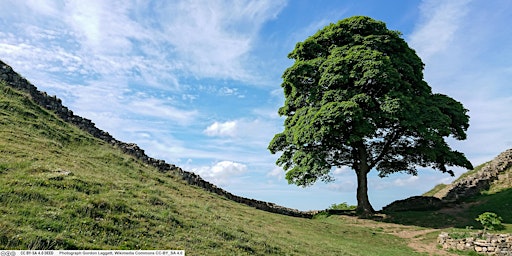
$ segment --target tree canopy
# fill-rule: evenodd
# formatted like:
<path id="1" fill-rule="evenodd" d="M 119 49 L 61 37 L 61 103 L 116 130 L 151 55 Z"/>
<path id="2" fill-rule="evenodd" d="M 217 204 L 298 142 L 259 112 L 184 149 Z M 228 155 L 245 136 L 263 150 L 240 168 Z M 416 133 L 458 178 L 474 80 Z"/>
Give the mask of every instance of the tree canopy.
<path id="1" fill-rule="evenodd" d="M 450 136 L 458 140 L 464 140 L 469 126 L 469 115 L 461 103 L 445 95 L 432 92 L 431 88 L 423 79 L 423 62 L 401 37 L 400 32 L 387 29 L 385 23 L 362 16 L 355 16 L 329 25 L 297 45 L 288 57 L 296 62 L 284 72 L 282 86 L 286 101 L 277 113 L 285 117 L 284 131 L 275 135 L 268 148 L 273 153 L 282 152 L 276 163 L 284 169 L 289 183 L 307 187 L 319 180 L 327 182 L 332 181 L 331 170 L 335 167 L 348 166 L 356 172 L 358 181 L 357 198 L 359 211 L 365 213 L 374 212 L 367 195 L 367 174 L 374 168 L 382 178 L 398 171 L 416 175 L 418 167 L 431 168 L 454 175 L 446 166 L 459 166 L 471 169 L 472 165 L 462 153 L 451 149 L 444 139 Z"/>

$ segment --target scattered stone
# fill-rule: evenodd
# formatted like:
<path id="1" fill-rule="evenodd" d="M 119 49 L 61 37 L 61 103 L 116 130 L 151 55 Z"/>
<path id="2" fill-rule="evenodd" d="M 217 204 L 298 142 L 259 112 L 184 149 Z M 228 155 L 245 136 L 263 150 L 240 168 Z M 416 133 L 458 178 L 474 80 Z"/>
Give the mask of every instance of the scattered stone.
<path id="1" fill-rule="evenodd" d="M 503 176 L 504 172 L 512 167 L 512 149 L 508 149 L 500 154 L 491 161 L 485 164 L 480 170 L 473 174 L 463 178 L 451 184 L 447 185 L 448 186 L 433 196 L 440 198 L 444 201 L 458 201 L 462 199 L 477 195 L 482 191 L 489 189 L 492 184 L 500 179 L 500 175 Z M 505 178 L 511 180 L 508 174 Z"/>
<path id="2" fill-rule="evenodd" d="M 445 232 L 443 232 L 439 235 L 437 240 L 441 247 L 446 250 L 453 249 L 463 251 L 475 251 L 487 255 L 512 256 L 512 234 L 493 234 L 487 233 L 485 234 L 481 232 L 471 234 L 471 237 L 457 239 L 451 238 L 449 234 Z"/>

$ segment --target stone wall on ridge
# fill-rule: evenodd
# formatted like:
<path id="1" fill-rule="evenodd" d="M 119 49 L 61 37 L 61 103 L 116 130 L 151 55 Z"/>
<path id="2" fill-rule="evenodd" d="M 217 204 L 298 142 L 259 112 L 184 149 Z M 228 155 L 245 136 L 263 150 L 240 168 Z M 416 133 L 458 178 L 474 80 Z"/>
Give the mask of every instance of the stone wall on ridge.
<path id="1" fill-rule="evenodd" d="M 146 164 L 153 166 L 161 172 L 172 172 L 178 175 L 189 184 L 200 187 L 209 192 L 217 194 L 233 201 L 266 211 L 290 216 L 308 218 L 312 217 L 311 213 L 285 207 L 268 202 L 241 197 L 228 192 L 205 180 L 195 173 L 186 171 L 172 164 L 167 163 L 163 160 L 153 158 L 146 155 L 145 151 L 133 143 L 126 143 L 116 139 L 108 133 L 96 127 L 94 123 L 90 120 L 76 115 L 69 109 L 62 105 L 62 101 L 55 96 L 50 96 L 46 93 L 40 91 L 28 81 L 13 70 L 11 67 L 0 60 L 0 80 L 5 81 L 8 86 L 28 93 L 37 104 L 46 109 L 52 111 L 58 116 L 66 122 L 73 124 L 97 138 L 106 142 Z"/>

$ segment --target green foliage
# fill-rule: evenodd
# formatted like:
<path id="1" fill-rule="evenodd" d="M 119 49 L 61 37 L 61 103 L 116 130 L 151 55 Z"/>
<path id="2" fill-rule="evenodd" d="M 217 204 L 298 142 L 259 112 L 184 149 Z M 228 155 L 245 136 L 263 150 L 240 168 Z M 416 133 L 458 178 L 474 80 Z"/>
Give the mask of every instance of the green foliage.
<path id="1" fill-rule="evenodd" d="M 475 219 L 475 220 L 479 221 L 482 225 L 484 228 L 484 230 L 502 230 L 504 227 L 502 223 L 502 218 L 495 213 L 491 212 L 485 212 L 481 214 Z"/>
<path id="2" fill-rule="evenodd" d="M 349 205 L 345 202 L 338 204 L 332 204 L 329 208 L 329 209 L 334 210 L 355 210 L 357 206 L 353 205 Z"/>
<path id="3" fill-rule="evenodd" d="M 449 233 L 449 237 L 453 239 L 460 239 L 472 237 L 474 236 L 474 233 L 462 232 L 455 232 L 453 233 Z"/>
<path id="4" fill-rule="evenodd" d="M 448 235 L 450 238 L 455 239 L 461 239 L 465 238 L 474 237 L 475 233 L 473 232 L 472 231 L 473 226 L 467 226 L 465 230 L 463 231 L 459 231 L 449 232 Z"/>
<path id="5" fill-rule="evenodd" d="M 385 23 L 357 15 L 326 27 L 297 45 L 288 57 L 296 62 L 283 73 L 282 86 L 286 100 L 278 112 L 281 116 L 285 116 L 284 131 L 275 135 L 268 147 L 271 153 L 283 152 L 276 163 L 285 169 L 287 182 L 301 186 L 309 186 L 319 180 L 326 182 L 333 181 L 330 172 L 334 167 L 348 166 L 357 172 L 360 186 L 366 186 L 366 174 L 375 168 L 382 178 L 397 171 L 417 175 L 417 166 L 429 167 L 453 174 L 446 166 L 459 166 L 471 169 L 472 165 L 461 152 L 452 150 L 444 139 L 450 136 L 459 140 L 465 139 L 470 119 L 462 104 L 445 95 L 432 93 L 430 86 L 423 79 L 423 62 L 400 36 L 400 32 L 388 30 Z M 359 187 L 358 192 L 358 207 L 371 208 L 367 198 L 367 187 Z"/>
<path id="6" fill-rule="evenodd" d="M 319 212 L 313 216 L 313 219 L 324 219 L 329 217 L 330 216 L 332 215 L 327 211 L 321 211 Z"/>

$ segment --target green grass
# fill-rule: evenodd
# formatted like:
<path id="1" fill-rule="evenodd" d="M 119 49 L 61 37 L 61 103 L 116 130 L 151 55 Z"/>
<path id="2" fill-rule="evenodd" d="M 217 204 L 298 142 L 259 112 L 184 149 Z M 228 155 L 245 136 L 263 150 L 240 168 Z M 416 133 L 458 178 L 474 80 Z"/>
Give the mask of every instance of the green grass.
<path id="1" fill-rule="evenodd" d="M 239 204 L 185 183 L 171 173 L 161 173 L 67 123 L 33 103 L 28 95 L 12 89 L 0 83 L 0 217 L 0 249 L 184 249 L 188 255 L 416 255 L 403 239 L 362 226 L 349 225 L 335 216 L 316 219 L 303 219 L 269 213 Z"/>
<path id="2" fill-rule="evenodd" d="M 433 211 L 401 212 L 391 213 L 386 221 L 406 225 L 413 225 L 432 228 L 457 228 L 464 229 L 468 227 L 475 229 L 483 229 L 480 223 L 474 219 L 484 212 L 493 212 L 503 218 L 505 229 L 498 232 L 512 233 L 512 188 L 508 188 L 495 193 L 486 193 L 466 199 L 460 206 L 455 206 L 454 211 L 446 210 Z M 466 207 L 458 211 L 457 207 Z"/>
<path id="3" fill-rule="evenodd" d="M 489 163 L 491 161 L 489 161 L 477 166 L 472 170 L 466 172 L 460 175 L 454 182 L 456 182 L 462 180 L 462 179 L 472 175 L 476 173 L 482 169 L 482 167 L 483 167 Z"/>
<path id="4" fill-rule="evenodd" d="M 454 182 L 456 182 L 461 180 L 478 172 L 484 166 L 490 162 L 486 162 L 476 167 L 472 170 L 470 170 L 460 175 Z M 440 191 L 448 186 L 447 184 L 439 184 L 437 185 L 429 191 L 423 194 L 423 196 L 433 196 Z"/>
<path id="5" fill-rule="evenodd" d="M 439 231 L 431 233 L 423 237 L 422 240 L 425 244 L 435 244 L 437 240 L 437 236 L 442 231 L 447 232 L 456 238 L 460 238 L 470 236 L 474 236 L 478 230 L 483 230 L 482 225 L 474 219 L 484 212 L 494 212 L 503 219 L 504 230 L 488 231 L 494 233 L 512 233 L 512 187 L 495 193 L 487 193 L 467 199 L 461 205 L 455 206 L 451 209 L 444 209 L 436 211 L 420 211 L 398 212 L 388 214 L 382 221 L 404 225 L 438 229 Z M 480 255 L 470 251 L 450 251 L 459 255 Z"/>
<path id="6" fill-rule="evenodd" d="M 434 188 L 427 192 L 422 195 L 425 196 L 434 196 L 435 194 L 443 189 L 449 185 L 445 184 L 439 184 L 434 187 Z"/>

